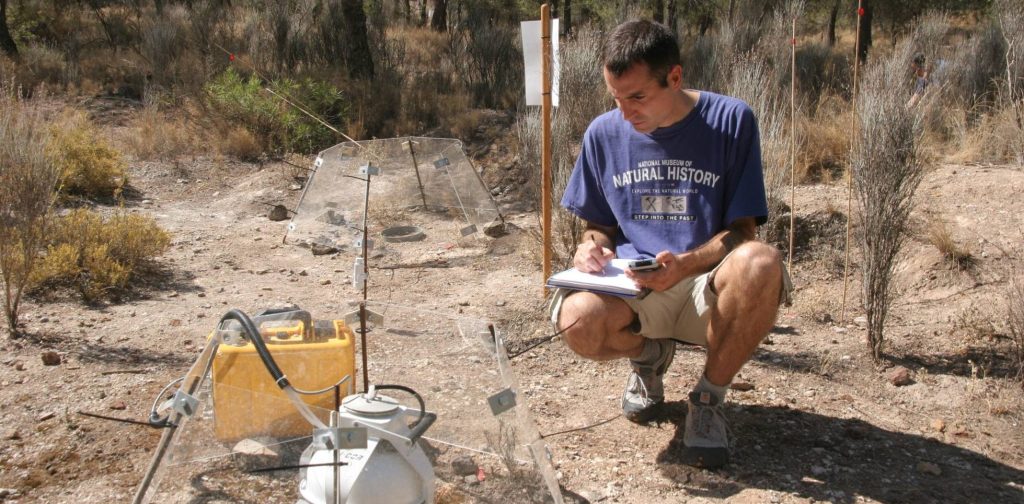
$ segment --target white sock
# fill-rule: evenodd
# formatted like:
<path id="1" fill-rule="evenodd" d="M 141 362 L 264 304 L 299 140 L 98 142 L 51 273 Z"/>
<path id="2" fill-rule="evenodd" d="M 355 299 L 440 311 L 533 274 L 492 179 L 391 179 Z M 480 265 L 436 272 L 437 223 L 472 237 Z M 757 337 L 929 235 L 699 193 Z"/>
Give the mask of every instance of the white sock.
<path id="1" fill-rule="evenodd" d="M 728 389 L 728 385 L 722 386 L 715 385 L 708 381 L 705 375 L 702 374 L 702 377 L 694 389 L 695 392 L 708 392 L 716 399 L 718 404 L 723 404 Z"/>

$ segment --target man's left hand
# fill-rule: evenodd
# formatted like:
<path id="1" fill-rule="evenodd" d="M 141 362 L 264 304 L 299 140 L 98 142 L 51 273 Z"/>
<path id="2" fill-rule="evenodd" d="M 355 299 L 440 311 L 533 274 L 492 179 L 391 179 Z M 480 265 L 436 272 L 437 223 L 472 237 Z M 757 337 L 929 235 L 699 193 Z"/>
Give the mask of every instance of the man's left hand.
<path id="1" fill-rule="evenodd" d="M 687 276 L 683 262 L 680 258 L 668 251 L 662 251 L 654 259 L 662 266 L 656 270 L 644 272 L 635 272 L 630 270 L 626 270 L 626 275 L 634 281 L 638 287 L 647 288 L 659 292 L 664 291 L 670 288 Z"/>

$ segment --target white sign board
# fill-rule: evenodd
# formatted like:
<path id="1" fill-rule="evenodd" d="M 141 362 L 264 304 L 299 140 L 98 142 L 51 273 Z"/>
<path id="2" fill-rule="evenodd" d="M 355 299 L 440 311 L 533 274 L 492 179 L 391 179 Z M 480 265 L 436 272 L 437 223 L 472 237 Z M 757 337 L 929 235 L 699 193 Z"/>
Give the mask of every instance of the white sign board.
<path id="1" fill-rule="evenodd" d="M 524 59 L 526 104 L 538 106 L 542 105 L 542 94 L 543 90 L 542 79 L 542 30 L 541 21 L 525 21 L 521 23 L 522 43 Z M 552 69 L 552 105 L 557 107 L 559 102 L 559 44 L 558 40 L 559 26 L 558 19 L 551 19 Z"/>

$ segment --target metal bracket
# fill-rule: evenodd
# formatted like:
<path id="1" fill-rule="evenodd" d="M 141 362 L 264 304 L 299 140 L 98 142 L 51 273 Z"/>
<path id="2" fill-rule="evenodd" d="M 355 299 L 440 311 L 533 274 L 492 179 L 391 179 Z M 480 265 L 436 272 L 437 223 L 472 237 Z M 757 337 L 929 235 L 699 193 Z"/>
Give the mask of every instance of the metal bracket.
<path id="1" fill-rule="evenodd" d="M 337 428 L 315 429 L 314 434 L 314 444 L 319 442 L 321 446 L 326 446 L 330 449 L 346 450 L 357 449 L 365 449 L 368 444 L 368 432 L 366 428 L 358 427 L 351 428 Z"/>
<path id="2" fill-rule="evenodd" d="M 380 168 L 372 165 L 373 164 L 368 164 L 359 167 L 359 175 L 380 175 Z"/>
<path id="3" fill-rule="evenodd" d="M 370 310 L 371 309 L 366 309 L 367 322 L 378 326 L 384 324 L 384 319 L 383 315 Z M 344 315 L 342 318 L 348 327 L 358 327 L 359 323 L 359 310 L 357 310 Z"/>
<path id="4" fill-rule="evenodd" d="M 196 408 L 198 405 L 198 400 L 194 397 L 179 389 L 174 395 L 172 399 L 171 408 L 178 413 L 185 416 L 191 416 L 196 412 Z"/>
<path id="5" fill-rule="evenodd" d="M 358 249 L 361 249 L 363 245 L 363 238 L 359 237 L 353 242 L 353 246 Z M 374 246 L 374 242 L 373 239 L 368 239 L 366 243 L 368 250 L 372 250 Z"/>
<path id="6" fill-rule="evenodd" d="M 443 157 L 433 162 L 436 169 L 444 169 L 450 166 L 451 163 L 447 157 Z"/>
<path id="7" fill-rule="evenodd" d="M 324 160 L 322 157 L 318 156 L 315 160 L 314 165 L 315 168 L 320 168 L 322 165 Z"/>
<path id="8" fill-rule="evenodd" d="M 511 388 L 507 388 L 489 397 L 488 402 L 493 415 L 497 416 L 516 406 L 516 394 Z"/>
<path id="9" fill-rule="evenodd" d="M 477 232 L 477 227 L 474 223 L 472 225 L 465 227 L 460 230 L 461 236 L 466 237 L 464 236 L 468 236 Z"/>

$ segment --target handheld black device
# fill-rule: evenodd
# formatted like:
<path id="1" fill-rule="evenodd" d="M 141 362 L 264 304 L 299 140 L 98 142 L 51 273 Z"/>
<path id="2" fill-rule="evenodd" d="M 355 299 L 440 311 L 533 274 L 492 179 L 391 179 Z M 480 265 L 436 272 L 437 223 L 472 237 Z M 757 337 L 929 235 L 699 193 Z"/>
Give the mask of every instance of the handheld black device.
<path id="1" fill-rule="evenodd" d="M 628 267 L 631 271 L 638 272 L 653 271 L 658 269 L 662 266 L 654 259 L 638 259 L 640 260 L 635 260 L 629 263 Z"/>

